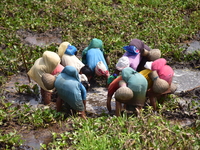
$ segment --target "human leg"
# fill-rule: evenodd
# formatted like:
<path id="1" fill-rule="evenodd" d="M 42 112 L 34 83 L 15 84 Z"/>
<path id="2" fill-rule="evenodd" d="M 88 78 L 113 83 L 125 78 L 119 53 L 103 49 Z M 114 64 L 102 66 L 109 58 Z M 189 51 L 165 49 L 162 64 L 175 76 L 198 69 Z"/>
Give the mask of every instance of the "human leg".
<path id="1" fill-rule="evenodd" d="M 122 107 L 120 102 L 116 101 L 116 115 L 117 117 L 121 115 L 121 111 Z"/>
<path id="2" fill-rule="evenodd" d="M 43 101 L 45 105 L 48 105 L 51 101 L 51 97 L 52 93 L 44 90 L 44 89 L 41 88 L 42 101 Z"/>
<path id="3" fill-rule="evenodd" d="M 107 99 L 107 108 L 110 113 L 111 111 L 111 102 L 112 96 L 109 96 L 108 94 Z"/>
<path id="4" fill-rule="evenodd" d="M 57 113 L 58 112 L 60 112 L 62 107 L 62 103 L 63 103 L 60 97 L 57 97 L 56 104 Z"/>

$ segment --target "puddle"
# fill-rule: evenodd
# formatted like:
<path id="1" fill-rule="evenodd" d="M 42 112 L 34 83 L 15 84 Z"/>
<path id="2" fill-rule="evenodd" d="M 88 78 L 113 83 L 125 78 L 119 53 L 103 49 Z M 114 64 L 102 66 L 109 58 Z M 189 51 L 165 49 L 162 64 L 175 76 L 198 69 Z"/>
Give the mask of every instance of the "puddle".
<path id="1" fill-rule="evenodd" d="M 182 127 L 189 126 L 193 125 L 195 122 L 195 120 L 189 119 L 185 118 L 187 119 L 180 119 L 174 120 L 170 120 L 170 123 L 173 125 L 178 125 Z"/>
<path id="2" fill-rule="evenodd" d="M 41 96 L 35 95 L 21 94 L 17 93 L 17 90 L 15 86 L 15 82 L 19 82 L 19 86 L 22 85 L 28 85 L 29 83 L 26 73 L 19 73 L 21 74 L 11 76 L 11 80 L 7 83 L 5 84 L 4 89 L 5 89 L 4 94 L 9 102 L 17 103 L 22 104 L 26 103 L 36 108 L 41 106 Z M 177 86 L 177 90 L 176 93 L 179 93 L 183 91 L 187 91 L 199 86 L 200 86 L 200 72 L 198 71 L 192 71 L 188 69 L 176 69 L 174 70 L 175 74 L 173 81 Z M 86 108 L 88 112 L 96 114 L 107 113 L 108 113 L 106 106 L 107 96 L 107 88 L 103 87 L 93 87 L 87 94 L 87 104 Z M 115 101 L 113 97 L 111 103 L 112 110 L 115 110 Z M 34 85 L 36 83 L 32 81 Z"/>
<path id="3" fill-rule="evenodd" d="M 31 150 L 40 150 L 41 148 L 41 144 L 47 144 L 51 142 L 52 142 L 52 135 L 50 131 L 46 130 L 40 130 L 38 131 L 31 131 L 27 133 L 23 133 L 22 136 L 22 140 L 24 140 L 23 146 L 22 147 L 26 146 L 27 147 L 22 149 Z"/>
<path id="4" fill-rule="evenodd" d="M 184 69 L 175 69 L 174 72 L 175 74 L 173 78 L 173 84 L 174 82 L 177 86 L 177 90 L 176 93 L 180 93 L 182 91 L 186 91 L 194 88 L 200 86 L 200 71 L 196 71 L 190 70 L 186 68 Z"/>
<path id="5" fill-rule="evenodd" d="M 24 39 L 24 40 L 32 45 L 36 45 L 42 47 L 47 46 L 45 45 L 49 45 L 55 43 L 61 43 L 62 41 L 63 40 L 56 38 L 58 37 L 52 37 L 54 36 L 50 37 L 45 37 L 47 36 L 43 37 L 33 36 L 29 36 Z"/>
<path id="6" fill-rule="evenodd" d="M 95 114 L 100 115 L 102 113 L 107 113 L 107 114 L 109 113 L 106 106 L 107 98 L 107 88 L 101 87 L 98 87 L 94 88 L 87 93 L 87 105 L 86 107 L 87 111 Z M 112 110 L 115 110 L 115 100 L 113 97 L 111 101 L 111 106 Z"/>
<path id="7" fill-rule="evenodd" d="M 31 31 L 21 30 L 19 30 L 18 29 L 17 34 L 23 43 L 30 44 L 28 45 L 33 45 L 37 46 L 42 47 L 50 45 L 54 43 L 58 44 L 58 45 L 62 43 L 60 32 L 60 30 L 59 29 L 55 29 L 55 30 L 44 33 L 35 33 Z"/>
<path id="8" fill-rule="evenodd" d="M 187 54 L 188 53 L 192 53 L 196 51 L 200 51 L 200 41 L 192 41 L 189 43 L 185 44 L 184 43 L 182 47 L 185 48 Z"/>
<path id="9" fill-rule="evenodd" d="M 30 95 L 18 94 L 15 87 L 15 82 L 19 82 L 19 85 L 28 84 L 29 84 L 29 81 L 27 76 L 26 73 L 19 73 L 21 74 L 11 76 L 11 80 L 7 83 L 6 83 L 4 89 L 5 87 L 4 96 L 5 94 L 7 100 L 11 102 L 21 104 L 25 104 L 25 103 L 30 105 L 34 108 L 43 107 L 46 105 L 41 104 L 41 98 L 39 98 L 34 95 Z M 93 87 L 87 94 L 87 103 L 86 108 L 88 113 L 93 116 L 98 116 L 103 113 L 108 114 L 108 112 L 106 106 L 107 92 L 107 88 L 103 87 Z M 178 69 L 176 70 L 175 71 L 175 76 L 173 81 L 178 87 L 177 92 L 185 91 L 188 90 L 192 89 L 197 86 L 200 86 L 200 72 L 194 71 L 192 71 L 188 69 Z M 30 149 L 40 149 L 40 143 L 46 144 L 45 143 L 51 142 L 51 134 L 49 129 L 46 129 L 42 131 L 36 131 L 27 133 L 23 133 L 23 139 L 26 140 L 24 144 L 26 146 L 30 148 L 23 148 L 27 150 Z M 171 122 L 175 124 L 178 124 L 182 126 L 187 126 L 191 125 L 194 121 L 189 118 L 190 119 L 184 118 L 178 118 L 181 120 L 172 120 Z M 182 100 L 180 104 L 187 107 L 190 101 L 181 99 Z M 112 110 L 115 110 L 115 101 L 113 97 L 111 103 Z M 55 109 L 55 101 L 54 103 L 50 103 L 54 106 L 48 106 L 50 107 L 54 109 Z"/>

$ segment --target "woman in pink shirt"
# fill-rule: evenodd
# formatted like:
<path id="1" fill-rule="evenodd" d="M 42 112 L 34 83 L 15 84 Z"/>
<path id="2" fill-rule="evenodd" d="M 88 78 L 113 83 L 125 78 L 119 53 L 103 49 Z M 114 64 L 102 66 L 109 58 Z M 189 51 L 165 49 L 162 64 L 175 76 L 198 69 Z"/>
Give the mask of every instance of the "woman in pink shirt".
<path id="1" fill-rule="evenodd" d="M 171 88 L 172 81 L 174 74 L 174 72 L 172 68 L 168 65 L 167 66 L 167 61 L 163 58 L 159 58 L 161 59 L 158 59 L 152 62 L 151 66 L 151 70 L 157 72 L 159 78 L 165 80 L 169 84 L 169 88 L 164 92 L 162 93 L 158 93 L 155 91 L 154 91 L 152 87 L 148 90 L 147 95 L 149 97 L 151 106 L 153 106 L 154 111 L 156 111 L 156 101 L 163 96 L 167 94 L 172 93 Z"/>

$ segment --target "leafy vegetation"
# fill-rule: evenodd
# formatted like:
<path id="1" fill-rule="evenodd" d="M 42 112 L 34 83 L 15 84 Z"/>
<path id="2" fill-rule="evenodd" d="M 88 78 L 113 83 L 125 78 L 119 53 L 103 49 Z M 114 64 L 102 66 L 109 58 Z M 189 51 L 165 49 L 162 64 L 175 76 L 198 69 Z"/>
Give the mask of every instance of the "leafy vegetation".
<path id="1" fill-rule="evenodd" d="M 180 46 L 181 42 L 189 41 L 194 38 L 196 34 L 200 29 L 200 0 L 120 0 L 22 0 L 2 0 L 0 7 L 1 12 L 0 17 L 0 29 L 1 33 L 0 38 L 0 76 L 0 86 L 2 87 L 0 91 L 2 93 L 4 84 L 10 75 L 29 69 L 37 58 L 41 57 L 42 53 L 47 50 L 53 51 L 57 51 L 59 44 L 53 43 L 44 47 L 30 45 L 25 42 L 25 38 L 20 33 L 24 31 L 35 34 L 50 33 L 57 31 L 63 41 L 67 41 L 75 45 L 78 49 L 80 54 L 92 38 L 100 38 L 104 43 L 104 47 L 107 54 L 112 54 L 118 51 L 123 53 L 122 47 L 128 44 L 132 38 L 139 38 L 152 48 L 159 48 L 162 52 L 162 56 L 168 58 L 172 61 L 184 61 L 199 60 L 199 51 L 188 55 L 184 55 L 183 50 Z M 179 126 L 173 126 L 166 120 L 162 117 L 161 112 L 156 116 L 151 114 L 151 110 L 142 113 L 140 117 L 108 117 L 90 118 L 86 121 L 73 118 L 73 132 L 64 131 L 60 134 L 52 132 L 53 141 L 47 145 L 40 145 L 45 149 L 51 148 L 56 149 L 68 148 L 75 149 L 199 149 L 199 122 L 197 121 L 194 127 L 182 128 Z M 13 106 L 13 104 L 4 102 L 4 96 L 1 96 L 0 111 L 0 127 L 9 126 L 8 122 L 12 122 L 22 126 L 26 125 L 30 128 L 45 128 L 60 121 L 67 122 L 64 118 L 63 114 L 57 113 L 53 110 L 40 108 L 36 110 L 32 110 L 28 105 L 18 106 Z M 13 132 L 1 132 L 0 137 L 0 145 L 6 149 L 13 148 L 22 144 L 18 131 L 13 130 Z M 38 89 L 33 86 L 24 85 L 20 86 L 16 82 L 16 90 L 20 93 L 37 93 Z M 169 103 L 163 106 L 164 111 L 173 111 L 177 108 L 173 109 L 174 103 Z M 112 69 L 118 57 L 114 55 L 116 57 L 111 57 L 111 63 L 109 67 Z M 200 113 L 198 108 L 198 117 Z"/>

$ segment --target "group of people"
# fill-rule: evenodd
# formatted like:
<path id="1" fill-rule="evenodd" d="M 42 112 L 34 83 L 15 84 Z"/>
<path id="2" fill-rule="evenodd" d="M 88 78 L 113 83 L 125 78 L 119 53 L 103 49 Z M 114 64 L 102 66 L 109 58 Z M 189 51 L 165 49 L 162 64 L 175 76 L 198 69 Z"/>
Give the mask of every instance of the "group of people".
<path id="1" fill-rule="evenodd" d="M 134 110 L 132 109 L 140 110 L 145 104 L 145 102 L 149 97 L 151 106 L 156 110 L 156 100 L 162 96 L 174 92 L 176 88 L 172 83 L 173 73 L 174 75 L 173 69 L 169 66 L 164 58 L 160 58 L 162 52 L 158 49 L 151 49 L 140 40 L 136 39 L 131 40 L 128 46 L 124 46 L 125 53 L 117 60 L 115 71 L 110 75 L 108 62 L 105 57 L 104 46 L 102 40 L 95 38 L 93 38 L 87 47 L 83 50 L 81 60 L 77 56 L 77 48 L 68 42 L 64 42 L 59 45 L 57 53 L 50 51 L 45 51 L 42 56 L 43 57 L 37 59 L 31 68 L 28 73 L 29 77 L 35 81 L 41 88 L 42 101 L 43 101 L 45 105 L 50 104 L 53 91 L 56 91 L 58 95 L 56 101 L 56 108 L 59 113 L 63 106 L 73 111 L 86 120 L 86 101 L 87 93 L 91 83 L 91 80 L 95 80 L 95 76 L 101 76 L 105 77 L 108 91 L 107 96 L 107 108 L 110 113 L 111 110 L 111 100 L 114 94 L 115 95 L 116 105 L 116 116 L 120 115 L 122 108 L 129 110 Z"/>

